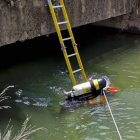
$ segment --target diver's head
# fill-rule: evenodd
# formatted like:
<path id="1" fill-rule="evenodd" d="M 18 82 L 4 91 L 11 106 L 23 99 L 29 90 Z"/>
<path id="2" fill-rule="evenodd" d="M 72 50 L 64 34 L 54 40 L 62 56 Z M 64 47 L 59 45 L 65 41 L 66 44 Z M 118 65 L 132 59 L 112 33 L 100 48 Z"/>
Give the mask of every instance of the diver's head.
<path id="1" fill-rule="evenodd" d="M 103 77 L 102 79 L 98 79 L 98 81 L 100 89 L 102 89 L 106 87 L 106 83 L 107 83 L 105 79 Z"/>

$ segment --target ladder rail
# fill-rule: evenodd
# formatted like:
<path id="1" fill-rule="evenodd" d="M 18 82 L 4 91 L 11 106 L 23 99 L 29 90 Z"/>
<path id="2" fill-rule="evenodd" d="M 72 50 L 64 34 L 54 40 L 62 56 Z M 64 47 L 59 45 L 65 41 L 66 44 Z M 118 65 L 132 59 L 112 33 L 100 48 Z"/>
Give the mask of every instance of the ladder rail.
<path id="1" fill-rule="evenodd" d="M 51 0 L 48 0 L 49 8 L 50 8 L 50 12 L 51 12 L 54 23 L 58 36 L 60 42 L 63 52 L 64 57 L 69 71 L 70 75 L 73 85 L 76 85 L 76 81 L 74 76 L 70 62 L 66 51 L 64 42 L 63 41 L 61 33 L 57 20 L 53 6 Z M 64 7 L 64 5 L 61 6 Z"/>
<path id="2" fill-rule="evenodd" d="M 72 40 L 71 38 L 72 43 L 75 53 L 77 53 L 76 57 L 80 68 L 81 70 L 81 72 L 84 82 L 87 82 L 86 74 L 85 73 L 81 60 L 78 50 L 77 45 L 75 41 L 73 33 L 71 27 L 67 14 L 63 0 L 58 0 L 60 1 L 60 5 L 63 5 L 62 10 L 64 17 L 65 21 L 67 21 L 67 24 L 66 24 L 70 37 L 72 37 Z"/>
<path id="3" fill-rule="evenodd" d="M 58 36 L 61 46 L 61 48 L 63 52 L 64 57 L 67 65 L 68 69 L 72 82 L 74 86 L 76 85 L 76 81 L 75 78 L 74 73 L 81 71 L 81 72 L 84 82 L 87 82 L 86 74 L 85 73 L 82 63 L 77 47 L 77 45 L 75 41 L 71 27 L 67 14 L 63 0 L 59 0 L 60 4 L 61 5 L 55 6 L 52 5 L 52 1 L 51 0 L 47 0 L 49 5 L 50 10 L 54 23 Z M 70 65 L 69 57 L 74 56 L 76 53 L 76 58 L 79 66 L 80 68 L 80 69 L 73 71 L 72 70 L 71 63 Z M 64 42 L 65 41 L 67 40 L 71 40 L 73 48 L 75 53 L 74 55 L 72 54 L 73 55 L 68 55 L 66 49 Z M 66 38 L 63 39 L 62 36 L 59 25 L 61 25 L 62 24 L 66 24 L 70 37 Z M 61 8 L 62 10 L 62 11 L 65 21 L 61 22 L 58 22 L 56 16 L 54 9 L 56 8 Z"/>

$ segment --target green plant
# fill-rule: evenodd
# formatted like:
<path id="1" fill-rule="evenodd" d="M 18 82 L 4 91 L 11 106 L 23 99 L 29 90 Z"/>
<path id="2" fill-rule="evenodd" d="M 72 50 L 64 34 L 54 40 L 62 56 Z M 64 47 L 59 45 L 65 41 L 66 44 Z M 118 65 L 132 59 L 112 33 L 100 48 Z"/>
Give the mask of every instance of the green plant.
<path id="1" fill-rule="evenodd" d="M 14 136 L 12 136 L 13 128 L 13 126 L 10 126 L 9 128 L 9 123 L 7 126 L 5 130 L 3 136 L 0 131 L 0 140 L 27 140 L 27 139 L 29 136 L 30 135 L 35 132 L 39 130 L 46 130 L 46 128 L 42 127 L 37 128 L 36 126 L 31 126 L 31 124 L 28 125 L 28 123 L 31 117 L 27 117 L 23 124 L 22 123 L 22 127 L 20 131 Z"/>
<path id="2" fill-rule="evenodd" d="M 5 92 L 10 88 L 13 88 L 15 86 L 9 86 L 3 90 L 0 94 L 0 102 L 1 102 L 10 98 L 12 97 L 9 96 L 5 96 Z M 9 108 L 11 107 L 9 106 L 0 106 L 0 109 L 6 108 L 4 109 Z"/>

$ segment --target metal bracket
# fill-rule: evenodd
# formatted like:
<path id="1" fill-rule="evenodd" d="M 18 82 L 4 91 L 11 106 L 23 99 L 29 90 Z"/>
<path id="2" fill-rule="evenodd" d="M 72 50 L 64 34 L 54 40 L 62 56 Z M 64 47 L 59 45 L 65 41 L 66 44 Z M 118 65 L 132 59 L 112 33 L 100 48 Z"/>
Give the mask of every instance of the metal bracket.
<path id="1" fill-rule="evenodd" d="M 64 54 L 65 52 L 66 46 L 65 48 L 62 44 L 61 46 L 61 49 Z"/>
<path id="2" fill-rule="evenodd" d="M 49 5 L 51 5 L 51 4 L 50 0 L 47 0 Z"/>
<path id="3" fill-rule="evenodd" d="M 74 44 L 74 46 L 77 46 L 79 44 Z"/>

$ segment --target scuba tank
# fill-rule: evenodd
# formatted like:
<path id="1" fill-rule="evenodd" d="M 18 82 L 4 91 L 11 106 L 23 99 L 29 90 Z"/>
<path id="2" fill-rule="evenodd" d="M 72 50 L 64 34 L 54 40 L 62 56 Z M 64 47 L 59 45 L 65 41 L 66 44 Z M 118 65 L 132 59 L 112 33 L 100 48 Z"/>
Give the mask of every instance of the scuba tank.
<path id="1" fill-rule="evenodd" d="M 79 101 L 86 100 L 97 97 L 100 93 L 101 95 L 104 87 L 105 89 L 106 85 L 106 80 L 102 78 L 103 79 L 99 79 L 91 80 L 88 82 L 83 83 L 75 86 L 72 88 L 72 91 L 68 92 L 65 93 L 66 99 L 67 100 L 77 100 Z"/>

